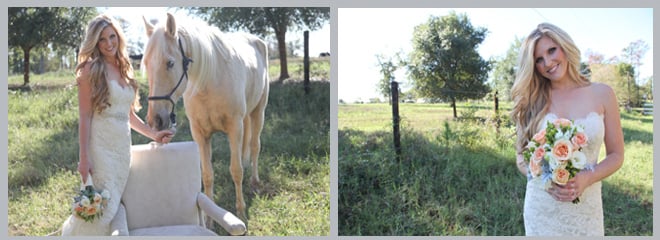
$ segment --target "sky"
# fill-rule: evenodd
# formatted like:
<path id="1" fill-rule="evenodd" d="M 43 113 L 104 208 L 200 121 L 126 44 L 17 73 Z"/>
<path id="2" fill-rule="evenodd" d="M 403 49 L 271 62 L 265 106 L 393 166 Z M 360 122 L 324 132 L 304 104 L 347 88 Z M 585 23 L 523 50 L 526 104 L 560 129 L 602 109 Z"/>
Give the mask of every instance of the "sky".
<path id="1" fill-rule="evenodd" d="M 143 15 L 148 20 L 157 19 L 161 22 L 165 21 L 167 17 L 166 13 L 168 12 L 172 13 L 175 17 L 187 17 L 194 18 L 189 16 L 182 10 L 171 9 L 167 7 L 111 7 L 98 8 L 98 12 L 107 14 L 114 17 L 122 17 L 130 23 L 129 29 L 125 34 L 128 39 L 138 39 L 146 45 L 147 41 L 148 41 L 144 27 Z M 310 32 L 309 43 L 310 51 L 309 49 L 310 56 L 314 57 L 323 52 L 330 52 L 330 25 L 328 21 L 320 30 Z M 288 31 L 286 37 L 286 42 L 298 40 L 302 48 L 303 40 L 303 33 Z M 302 49 L 299 55 L 302 56 Z"/>
<path id="2" fill-rule="evenodd" d="M 443 16 L 454 10 L 457 14 L 465 13 L 474 27 L 484 27 L 488 29 L 485 41 L 477 48 L 483 59 L 503 56 L 515 39 L 526 37 L 540 22 L 549 22 L 565 30 L 572 38 L 583 54 L 582 59 L 586 59 L 584 52 L 590 50 L 604 55 L 605 59 L 621 55 L 623 49 L 633 42 L 640 39 L 649 44 L 649 51 L 645 54 L 639 74 L 642 79 L 653 75 L 653 12 L 652 8 L 642 9 L 568 8 L 564 9 L 524 8 L 503 9 L 498 8 L 486 9 L 473 8 L 465 9 L 393 8 L 338 8 L 338 47 L 337 53 L 338 63 L 338 99 L 350 102 L 358 100 L 367 101 L 371 98 L 380 97 L 376 90 L 376 83 L 381 77 L 376 55 L 392 56 L 396 52 L 401 51 L 408 54 L 412 49 L 411 40 L 414 27 L 426 22 L 430 16 Z M 403 91 L 410 87 L 404 69 L 396 72 L 396 81 L 402 82 Z"/>

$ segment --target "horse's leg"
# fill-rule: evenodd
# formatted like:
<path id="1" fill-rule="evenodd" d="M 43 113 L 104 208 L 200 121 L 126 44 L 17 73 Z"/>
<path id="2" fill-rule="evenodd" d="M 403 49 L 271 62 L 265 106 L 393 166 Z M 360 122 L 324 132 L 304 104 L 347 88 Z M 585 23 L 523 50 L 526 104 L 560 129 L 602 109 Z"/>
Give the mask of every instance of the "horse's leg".
<path id="1" fill-rule="evenodd" d="M 263 94 L 262 98 L 256 108 L 250 113 L 251 119 L 251 125 L 248 127 L 251 128 L 250 146 L 251 168 L 252 169 L 251 182 L 253 189 L 258 189 L 260 186 L 260 180 L 258 172 L 258 157 L 259 159 L 261 145 L 260 140 L 260 136 L 263 128 L 265 115 L 265 108 L 267 103 L 268 93 L 268 88 L 266 88 L 266 92 Z"/>
<path id="2" fill-rule="evenodd" d="M 202 173 L 202 181 L 205 195 L 207 195 L 210 199 L 214 200 L 214 191 L 213 187 L 214 181 L 214 173 L 212 165 L 212 159 L 211 136 L 194 129 L 193 125 L 191 124 L 191 131 L 193 139 L 198 145 L 200 156 L 200 162 Z M 210 217 L 206 216 L 205 220 L 207 228 L 213 229 L 213 221 Z"/>
<path id="3" fill-rule="evenodd" d="M 243 172 L 242 161 L 241 163 L 243 149 L 242 145 L 244 136 L 243 123 L 243 119 L 239 118 L 234 118 L 227 123 L 227 134 L 230 145 L 230 156 L 231 160 L 230 165 L 230 172 L 234 182 L 236 197 L 236 206 L 238 217 L 247 222 L 247 217 L 245 211 L 245 203 L 243 197 L 242 184 L 243 176 Z"/>
<path id="4" fill-rule="evenodd" d="M 250 115 L 246 115 L 246 116 L 243 120 L 243 134 L 242 157 L 241 162 L 243 166 L 249 164 L 250 155 L 251 129 L 251 119 Z"/>

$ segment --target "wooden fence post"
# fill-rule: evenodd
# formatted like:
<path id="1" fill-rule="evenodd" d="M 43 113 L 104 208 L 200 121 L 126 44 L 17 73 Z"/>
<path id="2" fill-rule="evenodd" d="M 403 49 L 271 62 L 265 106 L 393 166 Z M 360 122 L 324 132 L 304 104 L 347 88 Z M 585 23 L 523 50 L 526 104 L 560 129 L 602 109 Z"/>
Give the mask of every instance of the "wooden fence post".
<path id="1" fill-rule="evenodd" d="M 309 70 L 310 72 L 309 51 L 309 31 L 304 31 L 304 86 L 305 94 L 309 94 L 310 88 L 310 75 Z"/>
<path id="2" fill-rule="evenodd" d="M 398 105 L 399 100 L 398 99 L 398 83 L 395 81 L 391 81 L 391 103 L 392 107 L 393 125 L 393 132 L 394 146 L 398 161 L 401 161 L 401 154 L 400 133 L 399 127 L 400 121 Z"/>
<path id="3" fill-rule="evenodd" d="M 496 91 L 494 96 L 495 114 L 496 127 L 496 131 L 499 135 L 500 131 L 500 127 L 501 121 L 499 113 L 499 104 L 498 95 L 498 91 Z"/>

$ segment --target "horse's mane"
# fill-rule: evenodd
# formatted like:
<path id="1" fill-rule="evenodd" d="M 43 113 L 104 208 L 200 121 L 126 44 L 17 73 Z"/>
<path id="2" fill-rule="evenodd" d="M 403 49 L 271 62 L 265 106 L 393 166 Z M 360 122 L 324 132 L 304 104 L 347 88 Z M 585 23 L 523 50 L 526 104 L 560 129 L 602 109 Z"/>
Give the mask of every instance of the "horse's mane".
<path id="1" fill-rule="evenodd" d="M 230 52 L 231 46 L 227 45 L 224 34 L 215 27 L 210 26 L 203 22 L 192 24 L 192 22 L 177 21 L 178 29 L 178 34 L 184 43 L 184 51 L 188 54 L 190 58 L 194 59 L 194 66 L 197 70 L 197 74 L 199 74 L 198 83 L 196 81 L 195 88 L 204 88 L 208 81 L 214 78 L 211 76 L 218 76 L 219 71 L 229 69 L 220 66 L 235 62 L 230 59 L 234 57 Z"/>
<path id="2" fill-rule="evenodd" d="M 183 44 L 184 51 L 189 58 L 193 59 L 193 63 L 188 66 L 188 76 L 219 76 L 222 70 L 231 69 L 229 65 L 227 69 L 220 66 L 222 64 L 230 64 L 236 61 L 230 60 L 233 56 L 231 46 L 227 44 L 227 36 L 215 27 L 210 26 L 204 22 L 185 18 L 177 17 L 176 21 L 177 29 L 177 34 Z M 164 54 L 168 52 L 179 52 L 179 43 L 175 40 L 174 44 L 162 44 L 167 42 L 165 30 L 165 22 L 161 22 L 155 28 L 151 37 L 161 38 L 151 42 L 159 42 L 159 44 L 147 44 L 146 52 L 150 54 L 149 58 L 154 59 L 163 59 L 168 58 Z M 189 80 L 193 83 L 195 93 L 199 89 L 203 89 L 211 78 L 207 77 L 190 78 Z M 228 74 L 232 75 L 231 70 L 223 74 Z M 175 64 L 182 64 L 178 59 Z"/>

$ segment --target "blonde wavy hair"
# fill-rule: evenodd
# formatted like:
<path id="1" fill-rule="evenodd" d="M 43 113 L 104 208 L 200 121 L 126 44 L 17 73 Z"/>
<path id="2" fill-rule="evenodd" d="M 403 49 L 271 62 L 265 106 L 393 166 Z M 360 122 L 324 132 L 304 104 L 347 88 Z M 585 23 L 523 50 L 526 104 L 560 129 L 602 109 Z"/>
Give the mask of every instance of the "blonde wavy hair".
<path id="1" fill-rule="evenodd" d="M 518 69 L 516 73 L 516 78 L 511 91 L 511 97 L 514 103 L 513 109 L 511 113 L 511 118 L 516 125 L 517 140 L 516 144 L 517 152 L 521 153 L 528 142 L 538 130 L 541 121 L 547 113 L 551 102 L 550 95 L 551 85 L 549 80 L 536 71 L 534 54 L 536 45 L 539 39 L 545 36 L 553 40 L 564 51 L 567 61 L 567 73 L 570 80 L 578 84 L 578 86 L 585 86 L 590 84 L 589 78 L 580 73 L 580 59 L 581 53 L 571 38 L 566 32 L 554 25 L 547 23 L 540 23 L 527 37 L 523 42 L 519 54 L 518 65 Z"/>
<path id="2" fill-rule="evenodd" d="M 85 38 L 82 43 L 78 55 L 78 64 L 75 70 L 77 74 L 88 64 L 90 64 L 90 78 L 92 89 L 92 108 L 97 112 L 101 112 L 111 105 L 108 100 L 109 94 L 108 85 L 105 72 L 106 74 L 105 60 L 97 47 L 102 31 L 107 27 L 113 28 L 118 37 L 118 50 L 116 53 L 117 64 L 122 78 L 127 80 L 127 82 L 133 89 L 135 93 L 135 100 L 133 104 L 133 110 L 138 112 L 141 107 L 139 103 L 138 85 L 133 76 L 133 69 L 128 56 L 126 45 L 126 39 L 122 31 L 118 28 L 119 24 L 116 20 L 102 13 L 89 22 L 86 32 Z"/>

